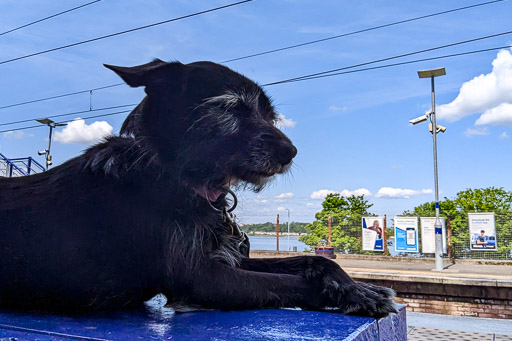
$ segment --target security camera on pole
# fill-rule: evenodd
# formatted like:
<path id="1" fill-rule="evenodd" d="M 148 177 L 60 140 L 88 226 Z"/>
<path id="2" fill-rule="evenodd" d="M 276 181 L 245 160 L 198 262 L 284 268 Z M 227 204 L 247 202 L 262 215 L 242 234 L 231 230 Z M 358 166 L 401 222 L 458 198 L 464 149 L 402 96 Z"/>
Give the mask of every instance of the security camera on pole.
<path id="1" fill-rule="evenodd" d="M 46 163 L 46 171 L 48 171 L 50 165 L 52 164 L 50 152 L 51 142 L 52 136 L 52 132 L 55 127 L 61 126 L 65 126 L 67 124 L 63 123 L 57 123 L 52 120 L 47 118 L 42 118 L 44 119 L 36 119 L 39 123 L 50 126 L 49 137 L 48 146 L 47 148 L 43 150 L 38 152 L 38 155 L 45 155 Z"/>
<path id="2" fill-rule="evenodd" d="M 440 215 L 438 181 L 437 152 L 437 133 L 446 131 L 446 127 L 436 124 L 435 105 L 435 96 L 434 77 L 446 75 L 445 68 L 440 68 L 428 70 L 418 71 L 418 76 L 421 78 L 431 78 L 431 88 L 432 108 L 431 112 L 409 121 L 414 125 L 430 119 L 429 130 L 432 134 L 433 138 L 434 170 L 435 192 L 435 211 L 436 217 L 434 226 L 435 228 L 435 259 L 436 271 L 444 271 L 443 260 L 442 226 Z"/>

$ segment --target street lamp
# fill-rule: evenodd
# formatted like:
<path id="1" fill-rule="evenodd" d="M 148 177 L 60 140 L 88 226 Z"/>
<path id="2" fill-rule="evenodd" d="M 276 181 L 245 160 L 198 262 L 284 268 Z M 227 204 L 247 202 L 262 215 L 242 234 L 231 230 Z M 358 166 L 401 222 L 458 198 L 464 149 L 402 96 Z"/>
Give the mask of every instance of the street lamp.
<path id="1" fill-rule="evenodd" d="M 57 123 L 48 118 L 44 118 L 42 119 L 36 119 L 36 121 L 42 124 L 46 125 L 50 127 L 49 136 L 48 147 L 42 151 L 38 151 L 38 155 L 46 155 L 45 160 L 46 158 L 46 171 L 48 171 L 49 166 L 52 164 L 50 152 L 51 142 L 52 136 L 52 132 L 55 127 L 61 126 L 65 126 L 67 124 L 63 123 Z"/>
<path id="2" fill-rule="evenodd" d="M 435 95 L 434 78 L 440 76 L 446 75 L 445 68 L 438 68 L 436 69 L 418 71 L 419 78 L 431 78 L 431 89 L 432 107 L 431 112 L 410 121 L 408 121 L 414 125 L 427 120 L 430 119 L 429 130 L 432 133 L 433 139 L 434 169 L 435 193 L 435 211 L 436 217 L 434 226 L 435 228 L 435 261 L 436 271 L 444 271 L 443 260 L 442 226 L 440 218 L 438 183 L 437 151 L 437 140 L 436 135 L 440 132 L 445 132 L 446 128 L 436 124 L 435 105 Z"/>
<path id="3" fill-rule="evenodd" d="M 287 227 L 288 229 L 288 251 L 290 251 L 290 224 L 289 226 L 290 220 L 290 209 L 286 209 L 288 213 Z"/>

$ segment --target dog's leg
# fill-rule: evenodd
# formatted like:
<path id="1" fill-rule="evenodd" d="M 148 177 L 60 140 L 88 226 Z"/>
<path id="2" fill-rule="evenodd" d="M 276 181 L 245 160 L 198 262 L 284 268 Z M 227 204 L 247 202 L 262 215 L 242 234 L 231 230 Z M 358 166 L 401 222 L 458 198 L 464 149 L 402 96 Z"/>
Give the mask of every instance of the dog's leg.
<path id="1" fill-rule="evenodd" d="M 392 289 L 373 285 L 368 283 L 354 281 L 334 262 L 322 257 L 308 256 L 299 256 L 287 258 L 265 258 L 255 259 L 243 258 L 240 267 L 246 270 L 269 273 L 278 273 L 294 275 L 299 275 L 314 281 L 328 281 L 334 278 L 338 278 L 338 284 L 346 287 L 350 290 L 364 292 L 366 300 L 376 299 L 375 305 L 378 311 L 382 305 L 385 309 L 392 308 L 387 312 L 394 312 L 393 298 L 396 294 Z M 327 282 L 324 290 L 329 291 L 330 286 Z M 372 305 L 369 301 L 367 304 Z M 335 283 L 331 280 L 331 284 Z"/>
<path id="2" fill-rule="evenodd" d="M 314 310 L 330 310 L 350 314 L 378 317 L 384 316 L 391 312 L 397 312 L 391 297 L 393 292 L 388 289 L 384 293 L 374 289 L 370 286 L 354 282 L 336 263 L 320 257 L 303 257 L 304 260 L 295 259 L 291 266 L 292 270 L 286 270 L 286 265 L 281 267 L 281 273 L 257 271 L 262 269 L 262 262 L 257 261 L 259 268 L 255 271 L 251 271 L 245 268 L 235 268 L 220 262 L 212 261 L 207 269 L 203 269 L 203 276 L 194 278 L 183 298 L 178 299 L 207 308 L 228 309 L 246 309 L 292 307 L 298 307 Z M 300 270 L 296 265 L 301 263 L 306 266 Z"/>

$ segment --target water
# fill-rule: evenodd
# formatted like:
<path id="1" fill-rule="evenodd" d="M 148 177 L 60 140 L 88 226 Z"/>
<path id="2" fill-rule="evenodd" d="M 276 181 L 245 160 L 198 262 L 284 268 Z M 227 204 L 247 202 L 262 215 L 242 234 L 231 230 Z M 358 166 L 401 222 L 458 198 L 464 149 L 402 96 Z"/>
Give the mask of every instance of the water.
<path id="1" fill-rule="evenodd" d="M 255 250 L 276 251 L 276 236 L 249 236 L 249 240 L 251 245 L 251 249 Z M 289 236 L 289 251 L 293 251 L 293 247 L 297 247 L 297 251 L 300 252 L 304 251 L 308 246 L 298 240 L 299 236 Z M 280 236 L 279 241 L 280 251 L 288 251 L 288 236 Z"/>

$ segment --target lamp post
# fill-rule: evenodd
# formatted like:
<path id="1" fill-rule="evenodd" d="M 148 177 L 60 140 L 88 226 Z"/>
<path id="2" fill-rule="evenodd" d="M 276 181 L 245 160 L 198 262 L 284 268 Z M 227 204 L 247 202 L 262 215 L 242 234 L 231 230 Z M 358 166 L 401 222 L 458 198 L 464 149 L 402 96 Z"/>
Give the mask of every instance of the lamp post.
<path id="1" fill-rule="evenodd" d="M 435 192 L 435 211 L 436 217 L 434 226 L 435 228 L 435 271 L 444 271 L 443 260 L 442 226 L 440 218 L 439 196 L 438 185 L 437 147 L 437 132 L 444 132 L 447 128 L 436 124 L 435 105 L 435 93 L 434 78 L 440 76 L 446 75 L 445 68 L 438 68 L 434 69 L 418 71 L 419 78 L 431 78 L 431 91 L 432 107 L 431 112 L 410 121 L 413 125 L 430 119 L 429 130 L 432 134 L 433 138 L 434 172 Z"/>
<path id="2" fill-rule="evenodd" d="M 290 251 L 290 209 L 286 209 L 288 214 L 287 218 L 288 218 L 287 222 L 288 234 L 288 251 Z"/>
<path id="3" fill-rule="evenodd" d="M 52 135 L 52 132 L 55 127 L 61 126 L 65 126 L 67 124 L 63 123 L 57 123 L 52 120 L 47 118 L 42 118 L 44 119 L 35 119 L 40 123 L 49 126 L 50 130 L 49 133 L 49 137 L 48 146 L 47 148 L 43 150 L 38 152 L 39 155 L 45 155 L 46 163 L 46 171 L 48 171 L 50 165 L 52 164 L 50 152 Z"/>

